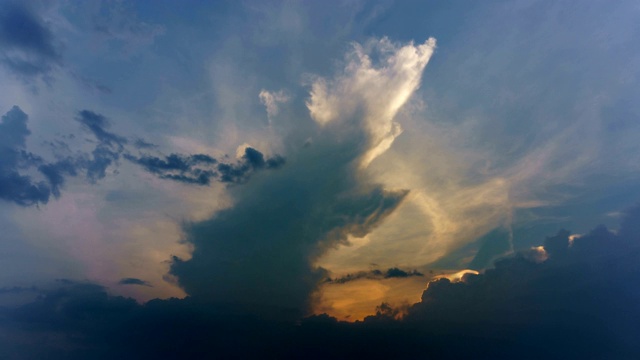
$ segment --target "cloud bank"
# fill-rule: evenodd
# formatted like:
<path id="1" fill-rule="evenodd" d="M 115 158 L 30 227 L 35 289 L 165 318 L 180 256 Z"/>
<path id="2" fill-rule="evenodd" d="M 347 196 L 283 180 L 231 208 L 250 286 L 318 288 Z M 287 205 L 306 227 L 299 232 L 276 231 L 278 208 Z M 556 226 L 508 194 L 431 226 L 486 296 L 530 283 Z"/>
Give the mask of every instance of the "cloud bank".
<path id="1" fill-rule="evenodd" d="M 351 358 L 358 356 L 408 358 L 429 357 L 450 359 L 486 357 L 502 359 L 625 358 L 636 358 L 640 353 L 636 339 L 640 334 L 636 315 L 640 312 L 640 295 L 635 286 L 640 279 L 640 207 L 626 212 L 618 231 L 614 232 L 600 226 L 571 242 L 567 230 L 544 240 L 544 247 L 524 251 L 496 262 L 495 267 L 479 275 L 467 274 L 458 282 L 442 279 L 430 282 L 420 302 L 404 309 L 396 309 L 386 304 L 379 305 L 377 314 L 355 323 L 340 322 L 326 315 L 317 315 L 291 322 L 258 317 L 242 306 L 225 303 L 202 303 L 195 298 L 154 300 L 142 306 L 130 299 L 109 295 L 104 287 L 91 284 L 66 281 L 55 290 L 40 290 L 42 296 L 33 302 L 16 308 L 0 308 L 0 355 L 21 354 L 31 359 L 47 354 L 52 359 L 92 357 L 100 358 L 153 356 L 191 358 L 214 356 L 263 357 L 266 353 L 279 358 Z M 22 289 L 7 289 L 11 294 Z"/>

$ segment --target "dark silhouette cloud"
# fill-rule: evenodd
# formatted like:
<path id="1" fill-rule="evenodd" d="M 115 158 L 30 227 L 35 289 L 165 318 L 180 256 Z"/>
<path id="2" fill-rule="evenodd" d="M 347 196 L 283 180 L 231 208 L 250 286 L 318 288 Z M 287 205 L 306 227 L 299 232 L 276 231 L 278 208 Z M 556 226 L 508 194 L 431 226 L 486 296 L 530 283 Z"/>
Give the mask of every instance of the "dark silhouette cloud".
<path id="1" fill-rule="evenodd" d="M 257 150 L 247 146 L 239 164 L 219 163 L 216 169 L 219 175 L 219 179 L 221 182 L 234 183 L 241 183 L 245 182 L 247 177 L 250 172 L 264 168 L 271 169 L 277 169 L 285 163 L 285 159 L 282 157 L 277 155 L 265 161 L 263 154 Z"/>
<path id="2" fill-rule="evenodd" d="M 138 157 L 130 155 L 125 155 L 126 159 L 141 166 L 146 170 L 164 179 L 168 179 L 188 183 L 207 185 L 210 183 L 210 178 L 214 176 L 213 170 L 202 169 L 201 165 L 207 166 L 218 162 L 209 156 L 203 154 L 189 155 L 171 154 L 163 158 L 153 156 L 145 155 Z"/>
<path id="3" fill-rule="evenodd" d="M 401 203 L 408 191 L 391 191 L 374 184 L 365 184 L 358 176 L 358 158 L 362 152 L 360 138 L 355 137 L 338 144 L 335 137 L 327 135 L 301 153 L 294 153 L 292 159 L 287 158 L 287 166 L 265 176 L 258 176 L 240 191 L 231 190 L 236 199 L 234 206 L 218 213 L 211 219 L 186 226 L 187 240 L 195 246 L 190 260 L 174 259 L 171 270 L 187 293 L 200 300 L 249 304 L 257 303 L 290 308 L 294 311 L 304 312 L 313 300 L 313 292 L 327 275 L 326 271 L 313 265 L 314 261 L 329 248 L 348 241 L 348 236 L 364 237 Z M 247 148 L 243 158 L 245 162 L 233 167 L 226 165 L 228 178 L 222 176 L 221 181 L 237 179 L 249 170 L 273 167 L 255 149 Z"/>
<path id="4" fill-rule="evenodd" d="M 18 107 L 14 106 L 10 111 L 3 115 L 0 124 L 0 198 L 20 205 L 27 206 L 42 203 L 46 203 L 49 199 L 51 192 L 50 188 L 46 183 L 33 181 L 30 176 L 20 174 L 19 170 L 23 168 L 28 168 L 41 161 L 35 156 L 26 152 L 26 139 L 30 132 L 27 127 L 28 116 Z"/>
<path id="5" fill-rule="evenodd" d="M 121 148 L 127 143 L 127 139 L 105 130 L 111 125 L 108 119 L 102 115 L 89 110 L 81 110 L 76 118 L 84 127 L 94 135 L 101 145 L 107 146 L 113 148 Z"/>
<path id="6" fill-rule="evenodd" d="M 597 227 L 587 234 L 570 241 L 569 231 L 563 230 L 545 240 L 544 256 L 540 256 L 541 249 L 533 249 L 497 261 L 494 267 L 479 275 L 467 274 L 460 283 L 442 279 L 431 282 L 423 294 L 421 302 L 412 306 L 402 321 L 407 326 L 423 326 L 434 331 L 456 331 L 465 336 L 478 336 L 498 340 L 505 346 L 504 351 L 515 355 L 518 350 L 527 352 L 528 358 L 631 358 L 640 354 L 640 348 L 635 340 L 640 334 L 637 320 L 640 315 L 640 294 L 634 286 L 640 279 L 640 239 L 637 225 L 640 221 L 639 207 L 628 211 L 617 234 L 602 226 Z M 481 330 L 484 335 L 473 335 Z"/>
<path id="7" fill-rule="evenodd" d="M 133 285 L 146 286 L 151 287 L 152 285 L 146 281 L 136 278 L 122 278 L 118 283 L 118 284 L 123 285 Z"/>
<path id="8" fill-rule="evenodd" d="M 221 162 L 206 154 L 183 155 L 174 153 L 163 157 L 144 155 L 138 157 L 128 154 L 123 155 L 126 159 L 141 166 L 147 171 L 156 175 L 161 178 L 185 183 L 201 185 L 208 185 L 213 181 L 219 181 L 225 183 L 245 183 L 253 171 L 263 169 L 276 169 L 285 163 L 285 159 L 281 155 L 265 160 L 263 154 L 257 150 L 247 147 L 243 156 L 238 163 L 234 164 Z"/>
<path id="9" fill-rule="evenodd" d="M 408 270 L 406 271 L 396 267 L 390 268 L 386 271 L 376 269 L 369 271 L 362 271 L 355 273 L 336 278 L 328 278 L 324 281 L 331 283 L 335 283 L 340 284 L 345 283 L 356 280 L 363 279 L 377 279 L 402 278 L 410 277 L 415 276 L 425 276 L 416 270 Z"/>
<path id="10" fill-rule="evenodd" d="M 79 166 L 85 169 L 89 180 L 94 182 L 105 177 L 107 168 L 113 164 L 116 164 L 119 159 L 121 154 L 125 151 L 124 147 L 128 142 L 126 138 L 115 134 L 107 130 L 110 125 L 109 120 L 104 116 L 89 110 L 83 110 L 78 113 L 76 120 L 81 123 L 86 130 L 92 133 L 98 142 L 90 157 L 85 156 L 77 162 Z"/>
<path id="11" fill-rule="evenodd" d="M 479 249 L 472 260 L 467 267 L 470 269 L 480 270 L 492 265 L 492 263 L 496 258 L 508 253 L 510 249 L 509 236 L 509 230 L 502 228 L 497 228 L 484 235 L 477 241 L 480 245 Z"/>
<path id="12" fill-rule="evenodd" d="M 65 182 L 65 176 L 77 176 L 77 165 L 73 159 L 69 158 L 53 163 L 44 164 L 39 166 L 38 169 L 45 177 L 48 181 L 50 185 L 52 194 L 57 198 L 61 195 L 60 191 Z"/>
<path id="13" fill-rule="evenodd" d="M 61 56 L 54 42 L 54 38 L 51 32 L 38 16 L 24 3 L 13 1 L 8 1 L 0 5 L 0 60 L 9 70 L 26 79 L 38 76 L 47 76 L 61 61 Z"/>
<path id="14" fill-rule="evenodd" d="M 141 305 L 131 299 L 108 295 L 106 289 L 94 284 L 66 281 L 53 290 L 40 290 L 41 295 L 36 300 L 17 308 L 0 308 L 0 357 L 67 359 L 96 358 L 275 358 L 404 358 L 579 359 L 592 358 L 631 359 L 640 357 L 639 335 L 640 294 L 636 285 L 640 279 L 640 207 L 627 212 L 618 232 L 613 232 L 601 226 L 570 242 L 567 231 L 562 231 L 544 241 L 549 248 L 545 257 L 540 257 L 541 248 L 525 251 L 496 262 L 494 267 L 479 275 L 467 274 L 460 283 L 442 279 L 430 282 L 419 303 L 401 309 L 382 303 L 375 314 L 361 322 L 344 323 L 324 314 L 289 320 L 286 309 L 269 305 L 259 288 L 254 288 L 257 300 L 254 307 L 231 302 L 200 301 L 196 296 L 183 299 L 153 300 Z M 256 315 L 255 306 L 263 306 L 263 315 Z M 21 292 L 20 287 L 6 292 Z"/>
<path id="15" fill-rule="evenodd" d="M 161 178 L 196 185 L 208 185 L 213 181 L 228 183 L 245 183 L 254 171 L 279 168 L 285 163 L 285 159 L 278 155 L 266 159 L 260 151 L 249 147 L 245 149 L 245 153 L 237 163 L 223 163 L 206 154 L 171 154 L 167 156 L 135 155 L 131 153 L 130 141 L 125 137 L 109 131 L 110 121 L 104 116 L 89 110 L 78 111 L 76 119 L 96 140 L 88 140 L 96 145 L 91 152 L 62 156 L 57 151 L 71 153 L 69 146 L 64 141 L 48 142 L 58 160 L 53 162 L 46 162 L 40 157 L 27 151 L 26 140 L 30 133 L 27 126 L 28 116 L 19 107 L 15 106 L 4 115 L 0 124 L 0 194 L 0 199 L 13 202 L 25 206 L 47 203 L 51 195 L 59 197 L 68 177 L 83 175 L 91 182 L 95 183 L 106 176 L 111 166 L 117 172 L 118 161 L 122 157 Z M 19 170 L 26 170 L 35 166 L 46 181 L 33 181 L 30 176 L 20 174 Z M 151 149 L 156 146 L 138 138 L 133 141 L 133 149 Z"/>

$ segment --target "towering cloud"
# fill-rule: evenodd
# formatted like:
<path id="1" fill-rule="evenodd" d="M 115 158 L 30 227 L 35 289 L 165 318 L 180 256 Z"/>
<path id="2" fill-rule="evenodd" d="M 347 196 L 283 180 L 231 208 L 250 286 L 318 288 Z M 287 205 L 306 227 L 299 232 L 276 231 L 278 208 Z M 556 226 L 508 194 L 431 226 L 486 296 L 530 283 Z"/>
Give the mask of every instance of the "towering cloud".
<path id="1" fill-rule="evenodd" d="M 235 192 L 236 204 L 206 221 L 189 225 L 187 229 L 187 240 L 195 246 L 190 260 L 175 259 L 171 272 L 190 295 L 201 299 L 244 304 L 278 306 L 305 310 L 319 281 L 327 274 L 313 263 L 329 248 L 347 242 L 347 236 L 364 237 L 398 206 L 408 191 L 384 189 L 381 185 L 370 183 L 363 176 L 363 167 L 387 149 L 401 130 L 393 120 L 395 115 L 419 85 L 422 73 L 436 43 L 432 38 L 422 45 L 395 46 L 387 39 L 356 45 L 348 55 L 345 70 L 332 79 L 317 78 L 311 87 L 311 93 L 307 104 L 311 117 L 315 122 L 312 145 L 288 156 L 288 165 L 278 172 L 257 178 L 240 192 Z M 371 58 L 373 53 L 379 58 L 376 63 Z M 258 158 L 250 163 L 263 163 Z"/>

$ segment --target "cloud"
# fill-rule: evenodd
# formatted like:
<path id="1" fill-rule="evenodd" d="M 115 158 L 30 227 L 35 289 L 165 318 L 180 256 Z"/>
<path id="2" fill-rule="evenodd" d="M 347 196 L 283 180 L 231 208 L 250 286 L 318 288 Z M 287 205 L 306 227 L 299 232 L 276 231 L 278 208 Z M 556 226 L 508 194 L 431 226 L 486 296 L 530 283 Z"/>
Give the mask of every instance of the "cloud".
<path id="1" fill-rule="evenodd" d="M 124 155 L 125 159 L 141 166 L 147 171 L 156 175 L 161 178 L 190 184 L 207 185 L 213 180 L 225 183 L 243 183 L 247 181 L 252 171 L 263 169 L 277 169 L 285 163 L 285 159 L 279 155 L 265 160 L 263 153 L 248 146 L 239 162 L 235 164 L 221 162 L 206 154 L 195 154 L 191 155 L 171 154 L 163 158 L 146 155 L 138 157 L 128 154 Z"/>
<path id="2" fill-rule="evenodd" d="M 633 339 L 639 335 L 637 324 L 627 314 L 638 314 L 640 296 L 633 286 L 640 278 L 640 237 L 636 231 L 640 213 L 637 207 L 628 212 L 617 234 L 602 226 L 597 227 L 587 234 L 569 242 L 570 232 L 561 229 L 556 236 L 546 238 L 544 243 L 545 261 L 538 256 L 539 248 L 520 252 L 513 256 L 496 261 L 495 267 L 479 275 L 467 274 L 458 283 L 445 279 L 432 281 L 422 295 L 422 301 L 412 306 L 402 321 L 407 326 L 423 326 L 437 332 L 439 328 L 451 329 L 464 336 L 471 336 L 479 328 L 493 339 L 509 345 L 506 351 L 528 348 L 530 344 L 548 343 L 552 348 L 532 347 L 533 353 L 541 355 L 552 349 L 557 357 L 580 354 L 599 357 L 619 357 L 629 351 L 638 352 L 638 348 Z M 586 344 L 584 339 L 599 339 L 597 344 Z"/>
<path id="3" fill-rule="evenodd" d="M 127 139 L 105 130 L 110 126 L 108 119 L 102 115 L 89 110 L 81 110 L 76 118 L 76 120 L 82 124 L 84 128 L 92 133 L 100 143 L 102 145 L 113 148 L 121 148 L 127 143 Z"/>
<path id="4" fill-rule="evenodd" d="M 138 52 L 146 46 L 153 44 L 156 38 L 165 33 L 165 28 L 161 25 L 148 23 L 139 18 L 134 8 L 125 3 L 119 2 L 110 2 L 102 1 L 97 7 L 93 7 L 92 13 L 84 15 L 90 17 L 90 22 L 91 30 L 106 42 L 115 44 L 119 50 L 126 55 Z"/>
<path id="5" fill-rule="evenodd" d="M 269 121 L 270 123 L 273 117 L 279 114 L 279 104 L 285 103 L 289 101 L 290 97 L 282 90 L 276 92 L 272 92 L 262 89 L 259 94 L 260 102 L 265 106 Z"/>
<path id="6" fill-rule="evenodd" d="M 0 8 L 0 61 L 15 74 L 26 79 L 42 76 L 48 76 L 51 71 L 61 63 L 61 56 L 55 43 L 54 38 L 49 28 L 42 21 L 26 4 L 7 0 Z"/>
<path id="7" fill-rule="evenodd" d="M 101 115 L 88 110 L 81 110 L 76 119 L 89 131 L 95 136 L 98 141 L 96 148 L 92 152 L 93 158 L 89 160 L 85 159 L 83 166 L 87 169 L 88 177 L 94 181 L 105 177 L 107 168 L 118 160 L 122 153 L 126 160 L 141 166 L 147 171 L 161 178 L 189 184 L 202 185 L 209 185 L 212 179 L 225 183 L 243 183 L 247 181 L 251 172 L 261 169 L 277 169 L 285 163 L 285 159 L 279 155 L 266 159 L 263 154 L 259 151 L 248 146 L 238 164 L 232 164 L 221 162 L 206 154 L 193 154 L 189 155 L 173 154 L 162 157 L 147 155 L 136 156 L 131 154 L 126 147 L 129 143 L 128 139 L 108 131 L 109 123 L 108 119 Z M 147 149 L 155 147 L 139 138 L 132 143 L 136 149 Z"/>
<path id="8" fill-rule="evenodd" d="M 387 38 L 378 40 L 372 40 L 363 46 L 357 43 L 353 44 L 353 51 L 348 54 L 344 73 L 332 80 L 318 78 L 313 81 L 307 106 L 313 119 L 319 124 L 323 126 L 336 121 L 344 122 L 353 121 L 359 126 L 364 127 L 368 134 L 369 150 L 362 156 L 361 164 L 364 168 L 377 157 L 389 149 L 394 140 L 403 131 L 394 118 L 400 109 L 419 86 L 423 72 L 433 53 L 436 45 L 436 40 L 432 38 L 417 46 L 412 43 L 402 46 L 394 44 Z M 372 55 L 379 57 L 376 65 L 372 59 Z"/>
<path id="9" fill-rule="evenodd" d="M 28 168 L 40 161 L 34 156 L 26 152 L 26 139 L 30 132 L 27 127 L 28 117 L 19 107 L 15 106 L 3 116 L 0 125 L 0 198 L 24 206 L 34 205 L 40 203 L 47 203 L 52 192 L 46 183 L 33 181 L 30 176 L 20 174 L 19 170 L 23 168 Z"/>
<path id="10" fill-rule="evenodd" d="M 422 45 L 397 46 L 385 39 L 371 42 L 364 47 L 355 44 L 344 70 L 330 80 L 318 78 L 313 82 L 307 106 L 309 111 L 313 143 L 302 150 L 297 149 L 287 156 L 287 166 L 276 172 L 263 176 L 244 187 L 241 192 L 232 192 L 236 202 L 233 207 L 215 214 L 211 219 L 185 227 L 186 240 L 195 247 L 190 260 L 175 258 L 171 270 L 185 291 L 194 298 L 266 306 L 281 306 L 304 312 L 308 310 L 318 285 L 326 275 L 326 271 L 315 264 L 319 257 L 339 244 L 348 244 L 349 235 L 360 239 L 380 225 L 399 205 L 409 193 L 404 189 L 389 189 L 368 181 L 362 172 L 362 163 L 371 160 L 372 149 L 377 155 L 385 151 L 380 145 L 393 130 L 393 118 L 419 84 L 422 72 L 435 45 L 433 38 Z M 260 154 L 247 148 L 244 156 L 247 165 L 258 168 L 272 166 Z M 375 65 L 366 52 L 383 54 Z M 301 139 L 291 140 L 302 145 L 310 134 L 302 134 Z"/>
<path id="11" fill-rule="evenodd" d="M 61 195 L 60 191 L 65 182 L 65 176 L 77 176 L 78 174 L 77 170 L 78 166 L 72 158 L 68 158 L 54 163 L 44 164 L 39 166 L 38 169 L 45 177 L 48 181 L 51 188 L 51 192 L 55 197 L 59 197 Z"/>
<path id="12" fill-rule="evenodd" d="M 91 283 L 68 281 L 51 290 L 39 290 L 40 297 L 15 309 L 0 308 L 0 355 L 17 354 L 24 358 L 37 358 L 45 355 L 54 359 L 92 357 L 114 358 L 122 356 L 200 358 L 211 356 L 253 358 L 267 354 L 280 358 L 351 358 L 359 356 L 405 358 L 490 358 L 494 359 L 581 358 L 638 358 L 640 350 L 636 340 L 640 333 L 636 317 L 640 310 L 639 295 L 635 285 L 640 279 L 640 234 L 636 232 L 640 217 L 639 207 L 627 212 L 617 233 L 598 227 L 569 244 L 567 232 L 562 231 L 544 242 L 566 250 L 550 251 L 546 261 L 534 261 L 527 251 L 499 260 L 494 268 L 478 275 L 468 274 L 456 283 L 444 278 L 430 282 L 419 303 L 399 308 L 384 303 L 377 307 L 377 314 L 355 323 L 340 322 L 325 314 L 287 320 L 288 315 L 275 307 L 265 316 L 256 316 L 251 307 L 220 302 L 203 302 L 194 297 L 183 299 L 153 300 L 141 305 L 130 299 L 109 295 L 107 289 Z M 7 292 L 22 292 L 18 287 Z"/>
<path id="13" fill-rule="evenodd" d="M 236 163 L 221 162 L 206 154 L 170 154 L 169 156 L 133 155 L 130 142 L 136 150 L 148 150 L 156 147 L 139 138 L 131 141 L 125 137 L 109 131 L 110 121 L 105 116 L 89 110 L 79 111 L 75 119 L 82 125 L 83 129 L 92 134 L 96 141 L 90 140 L 96 146 L 89 152 L 81 152 L 64 157 L 54 154 L 59 160 L 52 162 L 46 162 L 38 156 L 26 151 L 26 139 L 30 134 L 27 125 L 28 117 L 19 107 L 15 106 L 3 116 L 0 125 L 0 182 L 3 186 L 0 190 L 0 198 L 25 206 L 48 203 L 50 195 L 59 197 L 68 177 L 75 177 L 83 173 L 92 184 L 106 177 L 109 167 L 115 166 L 117 171 L 118 161 L 122 157 L 161 178 L 189 184 L 208 185 L 213 181 L 238 184 L 247 182 L 253 172 L 264 169 L 278 169 L 286 162 L 283 156 L 277 155 L 267 158 L 259 151 L 250 147 L 246 147 L 243 154 Z M 33 182 L 29 176 L 19 174 L 18 169 L 28 169 L 35 166 L 47 181 Z M 48 142 L 55 150 L 61 147 L 69 153 L 71 148 L 64 141 Z"/>
<path id="14" fill-rule="evenodd" d="M 342 284 L 348 282 L 361 279 L 377 279 L 402 278 L 417 276 L 421 277 L 425 275 L 415 270 L 410 270 L 406 271 L 396 267 L 387 269 L 387 271 L 382 271 L 378 269 L 367 271 L 362 271 L 355 273 L 336 278 L 327 278 L 325 282 Z"/>
<path id="15" fill-rule="evenodd" d="M 123 285 L 135 285 L 152 287 L 152 285 L 146 281 L 136 278 L 122 278 L 118 283 L 118 284 Z"/>

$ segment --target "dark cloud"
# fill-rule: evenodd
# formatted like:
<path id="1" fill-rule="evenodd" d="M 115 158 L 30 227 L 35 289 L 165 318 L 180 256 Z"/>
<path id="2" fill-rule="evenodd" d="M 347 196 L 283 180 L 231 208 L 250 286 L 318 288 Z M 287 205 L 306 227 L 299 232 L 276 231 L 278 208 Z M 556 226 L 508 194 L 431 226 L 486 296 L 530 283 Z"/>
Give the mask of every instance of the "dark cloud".
<path id="1" fill-rule="evenodd" d="M 525 351 L 528 358 L 632 358 L 639 354 L 640 348 L 635 340 L 640 334 L 637 320 L 640 315 L 640 293 L 634 285 L 640 281 L 640 240 L 637 225 L 640 221 L 640 211 L 636 208 L 628 212 L 617 234 L 600 225 L 588 234 L 570 241 L 568 231 L 563 230 L 545 240 L 546 260 L 538 254 L 540 250 L 525 251 L 496 262 L 495 267 L 479 275 L 467 274 L 461 282 L 452 282 L 446 279 L 431 282 L 423 294 L 421 302 L 412 306 L 402 322 L 408 326 L 421 326 L 435 331 L 455 331 L 464 336 L 476 336 L 500 341 L 504 346 L 505 354 Z"/>
<path id="2" fill-rule="evenodd" d="M 509 232 L 506 228 L 497 228 L 484 235 L 477 241 L 480 246 L 472 261 L 471 261 L 467 267 L 471 269 L 481 270 L 492 265 L 492 262 L 498 257 L 502 256 L 510 251 Z"/>
<path id="3" fill-rule="evenodd" d="M 314 261 L 328 249 L 342 243 L 347 243 L 349 235 L 363 237 L 374 228 L 402 202 L 407 191 L 388 191 L 375 184 L 364 184 L 358 176 L 356 160 L 361 151 L 351 143 L 335 144 L 333 137 L 326 136 L 327 145 L 319 139 L 316 146 L 308 148 L 302 153 L 293 153 L 293 160 L 287 159 L 287 166 L 265 176 L 257 176 L 240 191 L 231 190 L 236 199 L 234 207 L 219 212 L 209 220 L 186 226 L 187 240 L 195 246 L 190 260 L 175 259 L 170 273 L 178 277 L 179 283 L 190 295 L 201 300 L 251 304 L 257 303 L 291 308 L 295 311 L 306 311 L 317 285 L 327 276 L 326 271 L 313 265 Z M 240 165 L 228 169 L 229 179 L 237 179 L 247 171 L 272 166 L 256 151 L 248 147 Z M 227 181 L 223 174 L 222 181 Z"/>
<path id="4" fill-rule="evenodd" d="M 209 165 L 215 163 L 216 160 L 206 155 L 201 154 L 188 156 L 177 154 L 171 154 L 163 158 L 145 155 L 139 157 L 135 157 L 131 155 L 125 155 L 126 159 L 141 166 L 146 170 L 164 179 L 168 179 L 188 183 L 204 185 L 208 185 L 213 174 L 211 170 L 202 169 L 199 165 Z"/>
<path id="5" fill-rule="evenodd" d="M 56 197 L 60 197 L 60 191 L 65 182 L 65 176 L 77 176 L 77 165 L 73 159 L 69 158 L 68 159 L 62 160 L 52 163 L 44 164 L 38 167 L 38 170 L 43 174 L 50 184 L 52 194 Z"/>
<path id="6" fill-rule="evenodd" d="M 108 119 L 102 115 L 89 110 L 81 110 L 76 118 L 83 126 L 83 127 L 94 135 L 101 145 L 112 148 L 117 148 L 121 149 L 127 143 L 127 139 L 105 130 L 111 125 Z"/>
<path id="7" fill-rule="evenodd" d="M 39 162 L 39 159 L 35 156 L 26 152 L 26 139 L 30 132 L 27 127 L 28 116 L 18 107 L 14 106 L 10 111 L 3 115 L 0 124 L 0 198 L 20 205 L 27 206 L 42 203 L 46 203 L 49 199 L 51 192 L 50 188 L 46 183 L 33 181 L 29 176 L 19 174 L 20 168 L 27 168 Z"/>
<path id="8" fill-rule="evenodd" d="M 245 183 L 254 171 L 264 169 L 277 169 L 285 163 L 284 157 L 276 156 L 266 159 L 262 153 L 252 148 L 247 148 L 242 158 L 236 164 L 222 163 L 207 154 L 172 154 L 168 156 L 134 155 L 130 153 L 129 139 L 109 131 L 110 121 L 104 116 L 89 110 L 78 111 L 76 119 L 95 139 L 95 148 L 89 153 L 82 153 L 71 156 L 69 147 L 64 141 L 48 142 L 58 160 L 50 163 L 26 150 L 26 140 L 30 133 L 27 127 L 28 116 L 19 107 L 15 106 L 4 115 L 0 124 L 0 193 L 0 198 L 25 206 L 47 203 L 51 195 L 59 197 L 67 177 L 73 177 L 83 174 L 93 184 L 106 176 L 110 167 L 117 167 L 119 159 L 123 157 L 161 178 L 195 185 L 208 185 L 213 181 L 228 183 Z M 20 174 L 18 170 L 36 167 L 46 181 L 33 181 L 30 176 Z M 133 147 L 140 149 L 150 149 L 156 146 L 138 138 L 133 141 Z M 63 157 L 60 152 L 68 154 Z"/>
<path id="9" fill-rule="evenodd" d="M 0 5 L 0 61 L 14 73 L 24 78 L 32 78 L 38 76 L 48 75 L 56 66 L 60 65 L 61 57 L 54 42 L 54 38 L 50 30 L 37 15 L 24 2 L 8 1 Z"/>
<path id="10" fill-rule="evenodd" d="M 78 165 L 85 169 L 89 180 L 94 182 L 105 177 L 107 168 L 118 161 L 121 155 L 125 150 L 124 146 L 128 143 L 126 138 L 115 134 L 107 130 L 110 125 L 110 121 L 104 116 L 89 110 L 83 110 L 78 112 L 76 120 L 82 124 L 85 129 L 93 134 L 98 142 L 90 157 L 85 156 L 78 160 Z"/>
<path id="11" fill-rule="evenodd" d="M 135 285 L 152 287 L 152 285 L 146 281 L 136 278 L 122 278 L 118 283 L 118 284 L 123 285 Z"/>
<path id="12" fill-rule="evenodd" d="M 385 274 L 385 278 L 402 278 L 414 276 L 423 276 L 423 274 L 415 270 L 407 271 L 402 270 L 398 268 L 390 268 Z"/>
<path id="13" fill-rule="evenodd" d="M 248 174 L 255 170 L 264 168 L 271 169 L 277 169 L 285 163 L 285 159 L 280 156 L 276 156 L 265 161 L 263 154 L 257 150 L 247 146 L 239 164 L 235 164 L 221 163 L 217 165 L 217 172 L 219 175 L 219 179 L 221 182 L 234 183 L 242 183 L 246 181 Z"/>
<path id="14" fill-rule="evenodd" d="M 25 206 L 47 203 L 51 195 L 59 197 L 66 178 L 70 176 L 77 176 L 81 172 L 86 173 L 87 178 L 93 182 L 105 177 L 107 168 L 118 160 L 128 140 L 106 130 L 109 124 L 107 119 L 103 116 L 87 110 L 81 111 L 77 119 L 83 126 L 95 136 L 98 141 L 90 156 L 85 154 L 74 157 L 67 157 L 51 163 L 45 163 L 39 156 L 26 152 L 26 139 L 30 132 L 27 127 L 28 117 L 19 107 L 15 106 L 3 116 L 0 125 L 0 186 L 0 198 Z M 19 174 L 18 169 L 28 169 L 35 166 L 47 181 L 34 181 L 28 176 Z M 54 145 L 68 149 L 66 143 L 59 141 Z"/>
<path id="15" fill-rule="evenodd" d="M 351 358 L 524 359 L 634 359 L 640 356 L 639 336 L 640 294 L 636 285 L 640 279 L 640 207 L 627 212 L 617 233 L 600 226 L 589 233 L 570 242 L 566 230 L 544 241 L 549 247 L 546 261 L 535 255 L 540 249 L 522 252 L 496 262 L 494 267 L 479 275 L 466 275 L 460 283 L 442 279 L 430 282 L 419 303 L 403 308 L 396 308 L 384 303 L 377 308 L 376 314 L 361 322 L 344 323 L 324 314 L 299 319 L 285 320 L 288 315 L 285 309 L 268 305 L 261 289 L 255 289 L 256 306 L 264 306 L 266 316 L 258 316 L 252 306 L 219 302 L 200 301 L 195 297 L 183 299 L 153 300 L 141 305 L 130 299 L 108 295 L 107 290 L 97 285 L 68 281 L 55 290 L 43 291 L 36 300 L 17 308 L 0 308 L 0 357 L 65 359 L 154 358 L 264 358 L 347 359 Z"/>
<path id="16" fill-rule="evenodd" d="M 257 150 L 247 147 L 243 156 L 238 163 L 234 164 L 221 162 L 206 154 L 183 155 L 174 153 L 163 157 L 144 155 L 137 157 L 129 154 L 125 154 L 126 159 L 141 166 L 147 171 L 156 175 L 161 178 L 191 184 L 208 185 L 213 181 L 219 181 L 225 183 L 243 183 L 247 181 L 253 171 L 263 169 L 277 169 L 286 162 L 282 156 L 276 156 L 265 160 L 263 154 Z"/>
<path id="17" fill-rule="evenodd" d="M 328 278 L 324 281 L 331 283 L 335 283 L 340 284 L 356 280 L 363 279 L 374 279 L 403 278 L 415 276 L 425 276 L 416 270 L 408 270 L 406 271 L 396 267 L 384 271 L 376 269 L 369 271 L 362 271 L 355 273 L 346 275 L 341 277 L 333 278 Z"/>

